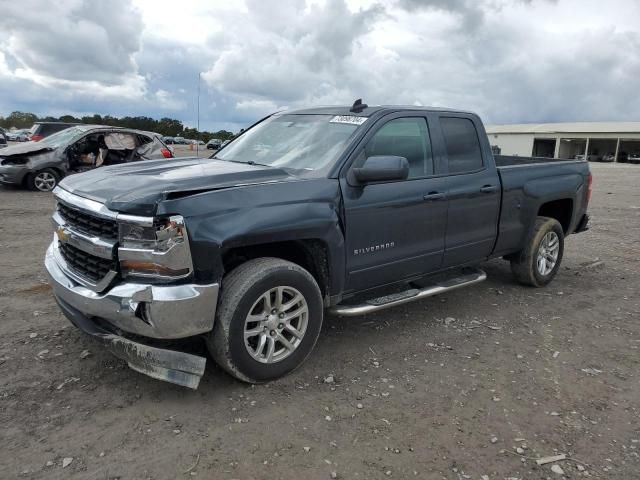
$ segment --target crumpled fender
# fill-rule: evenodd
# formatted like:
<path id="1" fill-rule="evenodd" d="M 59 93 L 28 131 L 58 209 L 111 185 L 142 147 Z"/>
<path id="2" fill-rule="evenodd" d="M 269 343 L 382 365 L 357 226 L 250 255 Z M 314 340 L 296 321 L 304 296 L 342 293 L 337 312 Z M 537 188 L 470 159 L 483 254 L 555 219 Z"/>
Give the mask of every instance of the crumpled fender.
<path id="1" fill-rule="evenodd" d="M 201 193 L 183 198 L 164 201 L 158 205 L 158 215 L 178 213 L 185 217 L 197 276 L 203 281 L 219 281 L 222 270 L 220 263 L 222 250 L 268 243 L 295 240 L 319 240 L 325 244 L 329 253 L 330 281 L 332 293 L 341 291 L 344 280 L 344 264 L 345 248 L 341 217 L 341 197 L 338 180 L 323 178 L 235 187 Z"/>

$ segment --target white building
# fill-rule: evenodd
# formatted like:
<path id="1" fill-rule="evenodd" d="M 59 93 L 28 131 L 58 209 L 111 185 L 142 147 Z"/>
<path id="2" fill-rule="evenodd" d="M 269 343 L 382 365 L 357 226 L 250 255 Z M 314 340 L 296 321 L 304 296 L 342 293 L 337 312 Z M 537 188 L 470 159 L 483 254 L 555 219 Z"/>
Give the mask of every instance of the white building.
<path id="1" fill-rule="evenodd" d="M 519 124 L 507 125 L 493 125 L 486 128 L 489 139 L 491 145 L 499 148 L 502 155 L 533 156 L 571 159 L 578 155 L 588 155 L 588 160 L 602 160 L 604 156 L 609 154 L 613 155 L 616 161 L 625 161 L 629 154 L 640 153 L 640 122 L 579 122 L 577 123 Z"/>

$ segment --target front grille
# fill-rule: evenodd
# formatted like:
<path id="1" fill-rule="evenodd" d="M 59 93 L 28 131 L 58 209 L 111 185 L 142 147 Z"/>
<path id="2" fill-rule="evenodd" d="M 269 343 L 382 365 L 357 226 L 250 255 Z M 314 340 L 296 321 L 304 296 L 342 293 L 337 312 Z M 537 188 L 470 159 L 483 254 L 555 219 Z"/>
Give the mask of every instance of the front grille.
<path id="1" fill-rule="evenodd" d="M 118 240 L 118 226 L 115 220 L 102 218 L 68 206 L 60 202 L 58 205 L 58 212 L 68 225 L 75 230 L 85 234 L 105 239 L 114 240 Z"/>
<path id="2" fill-rule="evenodd" d="M 117 270 L 117 265 L 114 259 L 104 259 L 87 253 L 69 244 L 59 242 L 59 251 L 67 263 L 68 267 L 76 273 L 96 283 L 100 281 L 107 275 L 110 270 Z"/>

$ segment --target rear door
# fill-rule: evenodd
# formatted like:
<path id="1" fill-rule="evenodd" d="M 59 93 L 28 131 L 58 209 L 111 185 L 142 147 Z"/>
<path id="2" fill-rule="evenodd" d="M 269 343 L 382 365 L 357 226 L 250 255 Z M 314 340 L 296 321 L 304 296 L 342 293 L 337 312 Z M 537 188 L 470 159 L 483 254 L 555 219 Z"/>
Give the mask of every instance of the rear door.
<path id="1" fill-rule="evenodd" d="M 354 154 L 355 158 L 350 168 L 361 166 L 367 157 L 379 155 L 395 155 L 407 158 L 410 166 L 409 179 L 401 181 L 372 183 L 364 186 L 349 185 L 348 176 L 341 178 L 345 212 L 347 256 L 346 260 L 347 276 L 346 291 L 358 291 L 390 283 L 438 269 L 442 261 L 447 211 L 446 189 L 447 177 L 437 177 L 428 123 L 426 114 L 422 112 L 389 115 L 383 119 L 367 134 Z"/>
<path id="2" fill-rule="evenodd" d="M 476 117 L 470 114 L 439 114 L 439 123 L 447 160 L 448 176 L 448 194 L 449 204 L 443 263 L 443 267 L 455 266 L 483 259 L 491 254 L 496 238 L 500 204 L 500 181 L 496 170 L 488 155 L 482 148 L 479 135 L 483 130 Z"/>

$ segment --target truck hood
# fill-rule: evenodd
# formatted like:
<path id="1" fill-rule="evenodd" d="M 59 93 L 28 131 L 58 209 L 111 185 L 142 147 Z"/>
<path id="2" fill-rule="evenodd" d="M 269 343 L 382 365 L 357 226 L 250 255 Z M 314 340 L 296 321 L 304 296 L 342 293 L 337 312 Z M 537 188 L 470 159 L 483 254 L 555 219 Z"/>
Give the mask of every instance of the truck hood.
<path id="1" fill-rule="evenodd" d="M 99 168 L 85 173 L 68 176 L 61 182 L 60 187 L 74 194 L 104 203 L 109 209 L 130 214 L 151 216 L 155 215 L 157 204 L 173 194 L 186 194 L 252 184 L 288 181 L 298 178 L 284 170 L 277 168 L 210 159 L 190 158 L 178 158 L 169 160 L 151 160 Z"/>
<path id="2" fill-rule="evenodd" d="M 21 156 L 25 155 L 29 156 L 30 155 L 52 150 L 52 148 L 43 145 L 38 142 L 30 142 L 32 141 L 23 143 L 11 145 L 6 147 L 2 149 L 1 156 L 3 157 L 7 157 L 15 155 L 19 155 Z"/>

